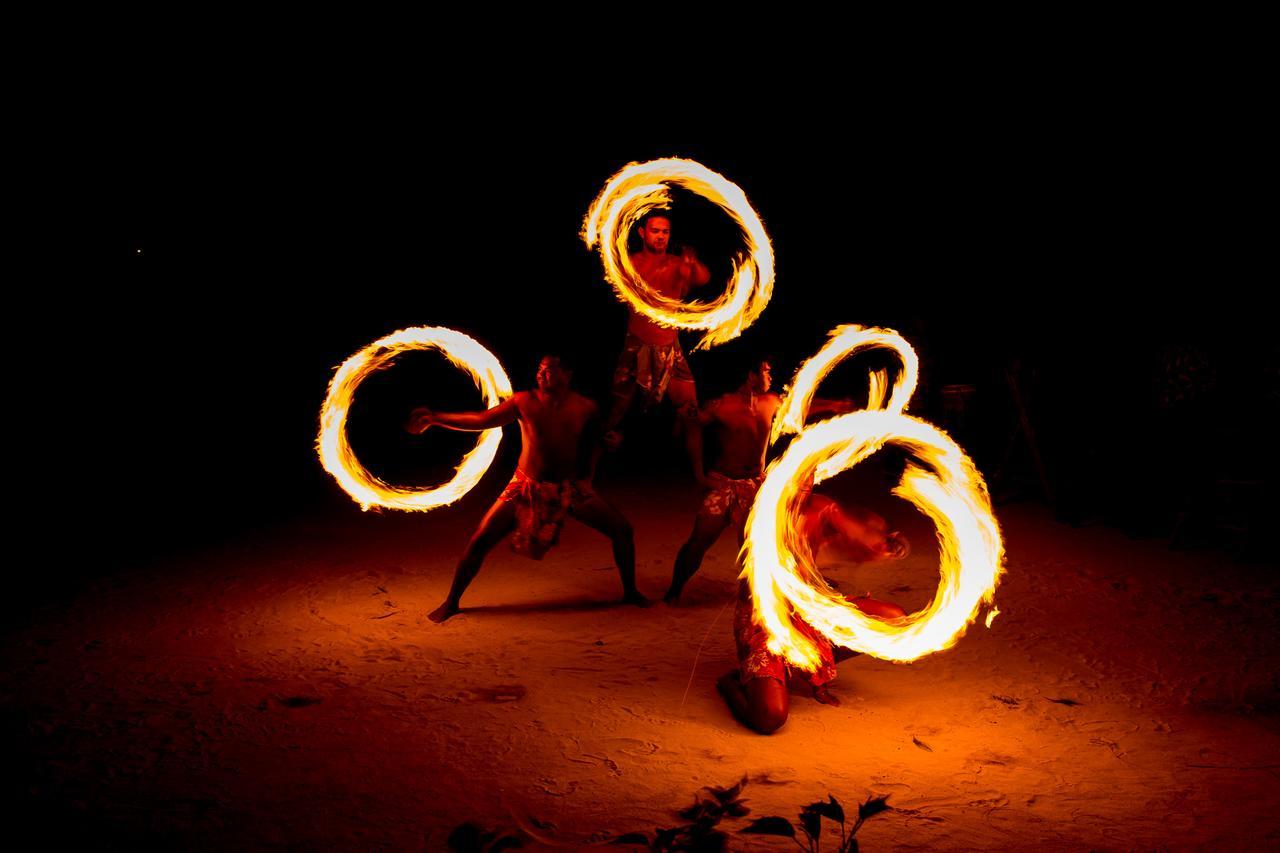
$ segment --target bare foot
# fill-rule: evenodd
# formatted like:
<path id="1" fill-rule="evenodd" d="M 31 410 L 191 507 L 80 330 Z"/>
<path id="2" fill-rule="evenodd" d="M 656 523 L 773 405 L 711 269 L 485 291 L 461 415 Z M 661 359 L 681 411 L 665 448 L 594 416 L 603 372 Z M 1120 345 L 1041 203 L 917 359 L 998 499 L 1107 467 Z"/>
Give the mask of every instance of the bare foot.
<path id="1" fill-rule="evenodd" d="M 438 623 L 442 623 L 460 612 L 458 605 L 447 600 L 427 616 L 433 622 Z"/>
<path id="2" fill-rule="evenodd" d="M 637 591 L 633 591 L 624 595 L 620 603 L 628 604 L 642 608 L 647 608 L 653 605 L 651 601 Z"/>
<path id="3" fill-rule="evenodd" d="M 820 703 L 836 707 L 840 706 L 840 702 L 829 690 L 825 684 L 814 689 L 813 694 L 813 698 Z"/>

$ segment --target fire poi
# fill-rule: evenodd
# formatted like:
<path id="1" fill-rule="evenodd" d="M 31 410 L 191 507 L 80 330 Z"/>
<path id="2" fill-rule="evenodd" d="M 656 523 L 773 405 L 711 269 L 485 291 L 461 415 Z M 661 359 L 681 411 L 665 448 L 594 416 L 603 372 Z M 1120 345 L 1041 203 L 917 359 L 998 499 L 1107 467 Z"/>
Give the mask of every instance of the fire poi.
<path id="1" fill-rule="evenodd" d="M 400 353 L 412 350 L 431 350 L 439 352 L 472 377 L 490 408 L 513 394 L 511 382 L 496 356 L 472 338 L 458 331 L 441 327 L 414 327 L 395 332 L 367 346 L 349 358 L 339 367 L 330 383 L 321 413 L 317 449 L 323 466 L 346 492 L 366 510 L 373 506 L 412 511 L 425 511 L 457 501 L 475 486 L 493 461 L 502 438 L 501 428 L 481 432 L 476 447 L 464 456 L 451 480 L 437 487 L 425 489 L 402 488 L 384 482 L 362 466 L 347 440 L 346 419 L 356 390 L 370 374 L 388 367 Z"/>
<path id="2" fill-rule="evenodd" d="M 628 165 L 611 178 L 589 209 L 581 235 L 589 248 L 599 248 L 605 274 L 620 299 L 656 323 L 673 328 L 706 332 L 694 349 L 706 349 L 737 337 L 761 315 L 771 296 L 774 280 L 774 260 L 772 247 L 761 221 L 738 185 L 697 162 L 675 157 Z M 633 226 L 649 212 L 671 209 L 671 184 L 696 193 L 718 206 L 743 230 L 747 250 L 733 260 L 733 270 L 723 295 L 709 302 L 685 302 L 662 295 L 649 286 L 634 268 L 627 250 L 627 240 Z"/>
<path id="3" fill-rule="evenodd" d="M 1003 544 L 984 480 L 964 451 L 940 429 L 904 413 L 918 378 L 917 357 L 907 341 L 894 331 L 849 325 L 836 328 L 824 348 L 800 367 L 774 422 L 773 442 L 787 433 L 798 433 L 789 448 L 769 466 L 750 513 L 743 551 L 744 575 L 751 585 L 756 619 L 770 632 L 769 650 L 810 671 L 819 663 L 815 647 L 796 628 L 792 618 L 799 617 L 838 645 L 892 661 L 907 662 L 952 646 L 976 617 L 983 602 L 990 604 L 1003 567 Z M 898 619 L 882 620 L 863 615 L 824 582 L 797 531 L 801 488 L 810 478 L 819 483 L 855 465 L 886 444 L 899 445 L 913 457 L 893 493 L 909 501 L 934 522 L 940 545 L 940 584 L 928 608 Z M 805 427 L 803 421 L 816 386 L 842 358 L 868 348 L 888 348 L 900 355 L 903 367 L 885 401 L 885 374 L 872 374 L 869 410 L 845 414 Z M 987 627 L 997 611 L 988 611 Z"/>

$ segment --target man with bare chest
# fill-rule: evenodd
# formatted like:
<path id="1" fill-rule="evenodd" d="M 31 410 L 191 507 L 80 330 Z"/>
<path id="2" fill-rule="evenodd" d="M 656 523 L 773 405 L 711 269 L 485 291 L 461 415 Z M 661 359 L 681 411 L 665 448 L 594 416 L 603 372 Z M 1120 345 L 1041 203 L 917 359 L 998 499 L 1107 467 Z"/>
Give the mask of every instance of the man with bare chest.
<path id="1" fill-rule="evenodd" d="M 700 436 L 691 443 L 696 478 L 706 491 L 691 534 L 678 554 L 666 602 L 674 604 L 699 567 L 707 551 L 731 523 L 742 542 L 745 524 L 763 478 L 766 452 L 773 420 L 781 404 L 781 397 L 770 392 L 773 370 L 766 359 L 751 368 L 742 386 L 712 402 L 698 414 L 697 423 L 715 434 L 721 453 L 708 473 L 703 474 Z M 771 734 L 785 722 L 788 712 L 787 683 L 801 680 L 816 700 L 826 704 L 839 704 L 826 685 L 836 677 L 836 664 L 853 653 L 832 647 L 830 641 L 799 619 L 795 624 L 818 648 L 821 664 L 815 672 L 793 671 L 784 658 L 769 651 L 767 630 L 755 622 L 751 590 L 745 578 L 739 584 L 733 623 L 740 668 L 720 678 L 716 684 L 735 716 L 755 731 Z M 858 561 L 901 559 L 910 548 L 902 534 L 889 531 L 883 519 L 867 510 L 844 508 L 826 496 L 814 494 L 810 485 L 801 505 L 800 532 L 814 563 L 823 547 L 838 550 Z M 870 598 L 869 594 L 848 598 L 851 604 L 874 618 L 895 619 L 907 615 L 899 605 Z M 851 400 L 813 399 L 808 412 L 814 415 L 848 412 L 854 408 Z"/>
<path id="2" fill-rule="evenodd" d="M 613 381 L 613 402 L 604 427 L 607 432 L 613 432 L 622 421 L 637 394 L 642 395 L 646 405 L 657 404 L 667 394 L 678 411 L 696 405 L 696 386 L 680 345 L 677 330 L 659 325 L 641 314 L 632 311 L 629 316 L 626 336 Z M 707 267 L 699 261 L 693 249 L 686 246 L 678 257 L 668 252 L 672 222 L 667 214 L 657 212 L 645 217 L 639 230 L 642 246 L 641 250 L 630 255 L 630 261 L 646 284 L 661 295 L 683 301 L 692 289 L 705 285 L 711 277 Z"/>
<path id="3" fill-rule="evenodd" d="M 487 553 L 513 530 L 511 549 L 539 560 L 556 541 L 566 516 L 573 517 L 610 538 L 623 587 L 623 602 L 641 605 L 647 602 L 636 588 L 632 527 L 622 514 L 596 494 L 590 484 L 590 460 L 601 431 L 598 405 L 570 388 L 571 371 L 558 356 L 548 355 L 539 362 L 535 391 L 519 392 L 496 406 L 483 412 L 445 413 L 423 408 L 415 409 L 406 428 L 417 435 L 434 425 L 456 430 L 481 431 L 519 421 L 523 446 L 514 477 L 480 522 L 458 564 L 448 597 L 428 618 L 440 623 L 460 612 L 460 599 L 477 574 Z"/>
<path id="4" fill-rule="evenodd" d="M 837 664 L 857 654 L 850 649 L 835 647 L 829 639 L 793 613 L 793 624 L 817 649 L 819 664 L 813 671 L 795 668 L 781 655 L 770 651 L 768 630 L 756 621 L 751 588 L 745 578 L 739 581 L 733 630 L 739 666 L 717 679 L 717 687 L 735 718 L 758 733 L 771 734 L 784 724 L 789 714 L 789 688 L 799 688 L 821 704 L 840 705 L 839 700 L 831 693 L 829 685 L 837 677 Z M 901 533 L 889 531 L 884 519 L 869 510 L 841 506 L 830 498 L 811 492 L 803 499 L 799 528 L 810 562 L 817 567 L 819 552 L 829 548 L 847 558 L 860 562 L 903 559 L 910 551 L 909 543 Z M 845 598 L 848 602 L 868 616 L 887 621 L 906 617 L 905 609 L 891 602 L 874 599 L 869 593 Z M 835 582 L 826 577 L 826 583 L 835 589 Z"/>
<path id="5" fill-rule="evenodd" d="M 706 553 L 727 527 L 733 524 L 741 541 L 746 520 L 763 476 L 765 457 L 773 418 L 781 403 L 781 397 L 769 391 L 772 386 L 772 368 L 767 360 L 762 360 L 749 370 L 746 379 L 738 389 L 709 403 L 691 421 L 689 444 L 695 478 L 705 493 L 690 536 L 677 555 L 670 587 L 664 599 L 669 603 L 677 602 L 684 587 L 697 571 Z M 709 471 L 703 469 L 703 429 L 713 433 L 720 448 L 718 456 Z M 814 400 L 814 411 L 833 410 L 831 401 Z"/>
<path id="6" fill-rule="evenodd" d="M 689 580 L 695 575 L 706 553 L 731 523 L 741 544 L 748 516 L 764 476 L 766 454 L 773 420 L 783 400 L 772 391 L 772 367 L 767 359 L 761 359 L 748 371 L 745 381 L 738 389 L 711 402 L 697 413 L 689 443 L 695 478 L 705 492 L 691 535 L 678 553 L 669 590 L 665 596 L 666 603 L 676 603 Z M 805 535 L 814 542 L 842 540 L 854 528 L 842 522 L 846 517 L 830 499 L 813 493 L 804 503 Z M 854 405 L 850 399 L 811 399 L 808 414 L 818 415 L 850 412 Z M 704 472 L 703 430 L 716 437 L 720 453 L 709 471 Z"/>

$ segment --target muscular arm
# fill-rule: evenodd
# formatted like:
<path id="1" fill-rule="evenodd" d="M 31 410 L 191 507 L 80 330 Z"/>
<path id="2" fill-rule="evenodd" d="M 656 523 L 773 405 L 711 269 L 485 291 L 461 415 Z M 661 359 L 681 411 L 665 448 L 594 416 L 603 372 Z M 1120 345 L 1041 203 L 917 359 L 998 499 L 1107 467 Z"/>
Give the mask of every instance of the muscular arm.
<path id="1" fill-rule="evenodd" d="M 697 259 L 696 252 L 690 247 L 684 247 L 681 260 L 683 277 L 686 283 L 685 291 L 706 285 L 709 281 L 710 275 L 708 268 Z"/>
<path id="2" fill-rule="evenodd" d="M 830 499 L 824 499 L 823 521 L 833 542 L 847 551 L 856 554 L 863 561 L 875 559 L 901 559 L 911 552 L 907 538 L 897 531 L 888 531 L 884 519 L 869 511 L 853 509 L 846 510 Z"/>
<path id="3" fill-rule="evenodd" d="M 412 412 L 406 429 L 414 433 L 424 432 L 429 426 L 436 425 L 459 431 L 481 431 L 510 424 L 519 417 L 519 405 L 518 398 L 525 392 L 521 392 L 485 411 L 449 413 L 445 412 L 435 412 L 425 407 L 420 407 Z"/>

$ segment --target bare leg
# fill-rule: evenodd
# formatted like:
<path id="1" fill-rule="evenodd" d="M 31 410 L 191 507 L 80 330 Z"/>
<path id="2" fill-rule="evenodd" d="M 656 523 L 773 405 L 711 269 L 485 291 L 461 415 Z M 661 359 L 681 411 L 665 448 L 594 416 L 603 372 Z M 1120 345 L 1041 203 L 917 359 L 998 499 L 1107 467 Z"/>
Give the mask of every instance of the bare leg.
<path id="1" fill-rule="evenodd" d="M 717 687 L 735 717 L 746 726 L 761 734 L 772 734 L 785 723 L 789 712 L 789 699 L 786 686 L 775 679 L 766 677 L 751 679 L 746 685 L 742 684 L 738 670 L 734 670 L 722 676 L 717 682 Z"/>
<path id="2" fill-rule="evenodd" d="M 670 587 L 663 599 L 669 604 L 677 602 L 685 586 L 699 568 L 706 553 L 717 540 L 729 523 L 730 517 L 728 512 L 719 516 L 715 516 L 700 512 L 695 519 L 695 523 L 689 538 L 679 550 L 675 563 Z"/>
<path id="3" fill-rule="evenodd" d="M 498 500 L 490 508 L 473 534 L 456 568 L 450 591 L 445 601 L 427 617 L 434 622 L 441 623 L 459 612 L 460 599 L 481 568 L 484 557 L 514 528 L 516 513 L 515 501 Z"/>
<path id="4" fill-rule="evenodd" d="M 637 589 L 635 579 L 635 551 L 633 530 L 630 524 L 620 512 L 598 495 L 594 495 L 588 500 L 570 507 L 570 514 L 588 526 L 604 534 L 611 540 L 614 559 L 619 571 L 624 593 L 623 602 L 645 607 L 649 602 Z"/>
<path id="5" fill-rule="evenodd" d="M 630 408 L 636 395 L 638 387 L 635 381 L 630 380 L 615 382 L 613 387 L 612 402 L 604 426 L 605 432 L 615 431 L 622 422 Z"/>
<path id="6" fill-rule="evenodd" d="M 611 405 L 603 426 L 603 440 L 597 443 L 591 452 L 590 470 L 594 472 L 598 469 L 600 459 L 606 449 L 614 452 L 620 446 L 622 439 L 621 433 L 617 431 L 632 403 L 637 389 L 635 382 L 631 381 L 615 382 Z"/>

